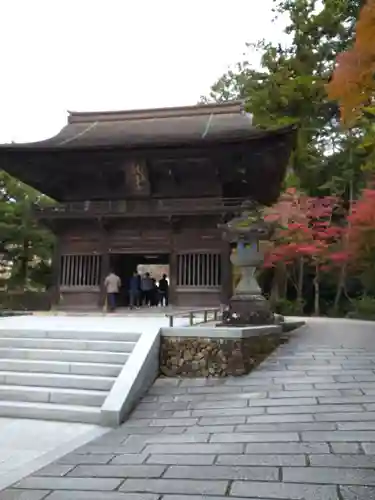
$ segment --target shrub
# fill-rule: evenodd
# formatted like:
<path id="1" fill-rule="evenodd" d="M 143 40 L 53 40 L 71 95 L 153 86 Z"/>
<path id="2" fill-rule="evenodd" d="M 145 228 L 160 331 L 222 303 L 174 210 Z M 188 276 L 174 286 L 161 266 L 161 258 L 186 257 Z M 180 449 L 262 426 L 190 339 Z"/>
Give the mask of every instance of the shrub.
<path id="1" fill-rule="evenodd" d="M 294 300 L 295 301 L 285 299 L 281 299 L 276 302 L 275 307 L 275 313 L 287 316 L 298 316 L 302 314 L 303 314 L 304 303 L 298 302 L 300 301 Z"/>
<path id="2" fill-rule="evenodd" d="M 370 320 L 375 321 L 375 298 L 368 296 L 362 296 L 361 298 L 353 300 L 352 305 L 352 311 L 348 313 L 348 317 L 357 319 Z"/>

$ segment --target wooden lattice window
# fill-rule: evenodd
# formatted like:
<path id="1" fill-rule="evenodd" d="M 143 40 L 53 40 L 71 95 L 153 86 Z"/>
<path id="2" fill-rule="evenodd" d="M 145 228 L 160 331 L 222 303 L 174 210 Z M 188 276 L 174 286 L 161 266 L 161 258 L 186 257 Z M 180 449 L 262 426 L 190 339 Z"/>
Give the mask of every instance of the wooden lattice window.
<path id="1" fill-rule="evenodd" d="M 220 253 L 182 253 L 177 256 L 177 287 L 211 288 L 215 289 L 220 288 L 221 282 L 221 257 Z"/>
<path id="2" fill-rule="evenodd" d="M 100 286 L 101 270 L 101 255 L 64 255 L 61 257 L 60 276 L 60 287 L 96 287 Z"/>

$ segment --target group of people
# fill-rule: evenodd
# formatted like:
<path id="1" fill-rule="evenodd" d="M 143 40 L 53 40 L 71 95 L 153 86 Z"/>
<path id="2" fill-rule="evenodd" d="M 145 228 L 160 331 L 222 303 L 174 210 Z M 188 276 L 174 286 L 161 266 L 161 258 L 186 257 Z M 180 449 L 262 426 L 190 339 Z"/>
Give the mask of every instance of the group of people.
<path id="1" fill-rule="evenodd" d="M 128 297 L 129 307 L 132 309 L 144 306 L 148 307 L 161 305 L 162 306 L 168 306 L 169 300 L 169 284 L 166 273 L 162 277 L 158 283 L 147 271 L 144 275 L 140 275 L 137 271 L 133 275 L 130 279 L 128 287 Z M 112 270 L 109 275 L 105 278 L 104 284 L 107 296 L 107 307 L 109 311 L 114 311 L 116 307 L 117 297 L 121 288 L 121 279 Z"/>

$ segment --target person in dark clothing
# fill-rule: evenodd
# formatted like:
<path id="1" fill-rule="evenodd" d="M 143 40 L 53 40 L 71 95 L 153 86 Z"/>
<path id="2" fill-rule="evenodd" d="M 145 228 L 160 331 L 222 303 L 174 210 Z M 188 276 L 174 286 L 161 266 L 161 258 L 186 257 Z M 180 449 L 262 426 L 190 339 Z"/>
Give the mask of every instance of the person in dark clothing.
<path id="1" fill-rule="evenodd" d="M 158 289 L 157 284 L 155 278 L 151 278 L 153 285 L 153 289 L 152 287 L 150 302 L 152 306 L 157 306 L 159 301 L 158 293 Z"/>
<path id="2" fill-rule="evenodd" d="M 131 309 L 135 308 L 134 307 L 138 308 L 140 305 L 141 283 L 141 279 L 140 275 L 136 272 L 134 272 L 134 273 L 130 280 L 129 289 L 129 304 Z"/>
<path id="3" fill-rule="evenodd" d="M 142 279 L 141 280 L 141 284 L 142 300 L 144 301 L 145 305 L 151 306 L 152 295 L 153 287 L 154 285 L 149 273 L 146 273 Z"/>
<path id="4" fill-rule="evenodd" d="M 168 306 L 169 300 L 169 285 L 166 274 L 163 274 L 162 279 L 159 280 L 159 290 L 160 302 L 162 306 Z"/>

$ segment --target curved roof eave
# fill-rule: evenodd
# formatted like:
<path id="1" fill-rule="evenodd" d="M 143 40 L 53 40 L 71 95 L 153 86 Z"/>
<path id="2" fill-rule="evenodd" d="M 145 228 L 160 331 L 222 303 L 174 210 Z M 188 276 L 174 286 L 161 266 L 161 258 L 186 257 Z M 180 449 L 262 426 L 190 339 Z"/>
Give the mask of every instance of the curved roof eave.
<path id="1" fill-rule="evenodd" d="M 288 134 L 295 126 L 285 126 L 267 130 L 263 130 L 253 125 L 252 116 L 244 111 L 243 103 L 237 101 L 220 104 L 212 104 L 173 108 L 162 108 L 154 110 L 144 110 L 109 112 L 98 112 L 70 113 L 68 123 L 56 136 L 38 142 L 26 143 L 16 143 L 0 145 L 0 151 L 47 151 L 100 149 L 105 148 L 118 148 L 127 149 L 155 147 L 173 147 L 193 145 L 199 146 L 218 142 L 245 141 L 253 139 L 259 139 L 280 134 Z"/>

